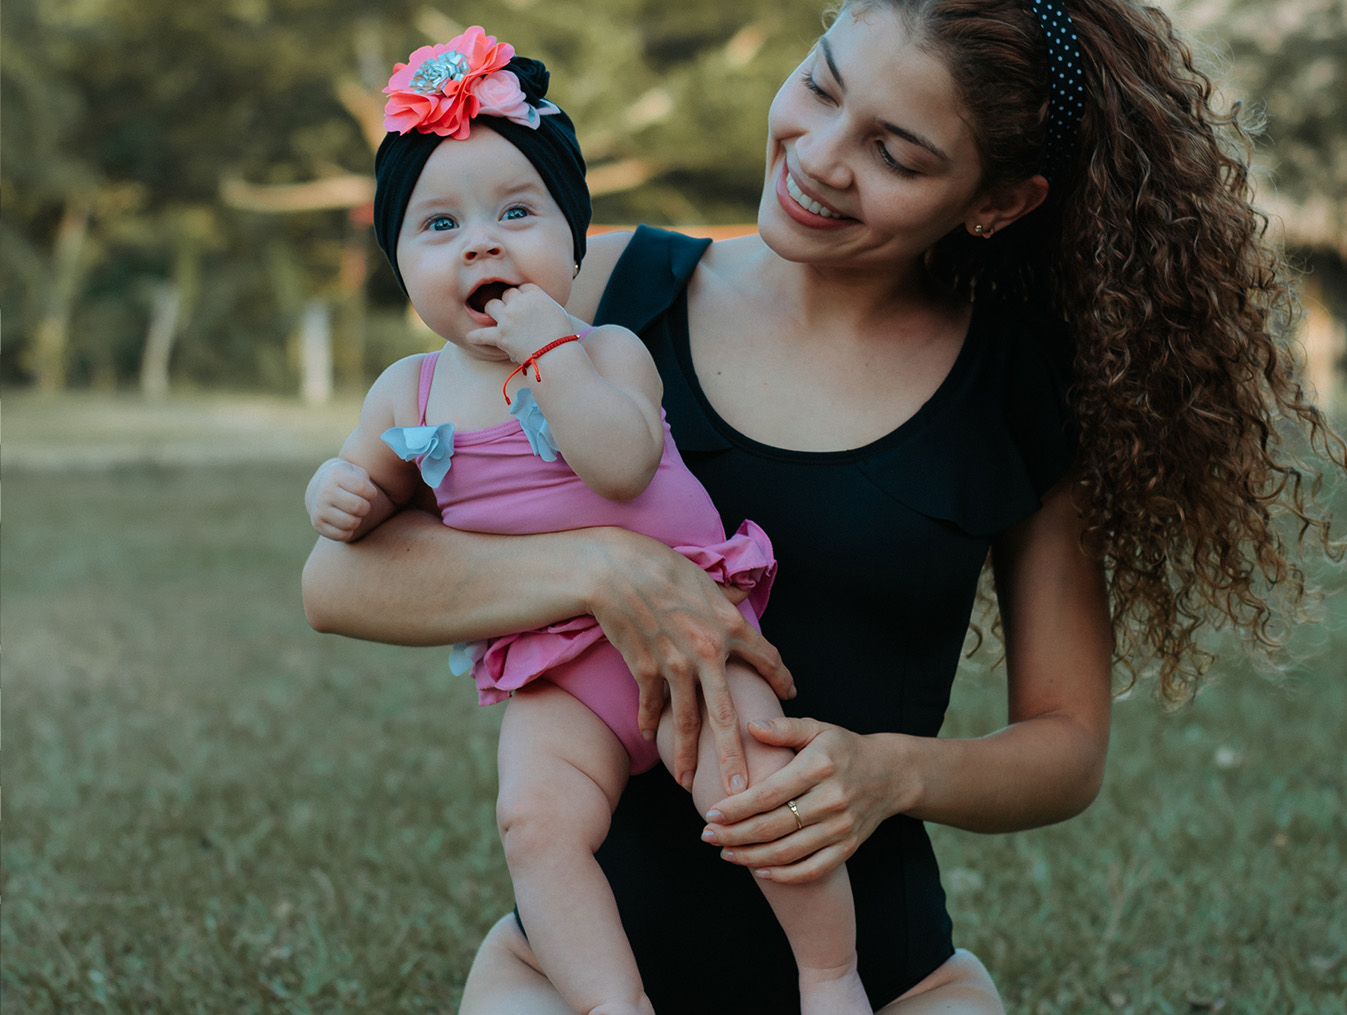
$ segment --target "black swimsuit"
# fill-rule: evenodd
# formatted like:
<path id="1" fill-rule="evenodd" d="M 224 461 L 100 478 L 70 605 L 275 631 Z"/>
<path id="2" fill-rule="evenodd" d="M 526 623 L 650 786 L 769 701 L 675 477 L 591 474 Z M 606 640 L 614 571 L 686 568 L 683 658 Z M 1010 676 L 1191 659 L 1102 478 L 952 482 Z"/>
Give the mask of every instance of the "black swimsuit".
<path id="1" fill-rule="evenodd" d="M 697 381 L 689 351 L 686 286 L 708 242 L 644 227 L 632 238 L 609 283 L 594 323 L 621 323 L 642 335 L 660 367 L 667 416 L 684 459 L 710 493 L 730 531 L 745 517 L 762 524 L 774 543 L 781 569 L 761 625 L 795 676 L 799 694 L 784 709 L 863 733 L 890 731 L 933 737 L 939 732 L 991 536 L 1038 510 L 1041 494 L 1066 472 L 1074 441 L 1064 397 L 1063 341 L 1055 329 L 1030 326 L 1005 307 L 977 305 L 964 345 L 943 384 L 908 422 L 863 449 L 818 453 L 781 450 L 756 443 L 732 430 L 708 403 Z M 797 976 L 788 945 L 749 872 L 720 860 L 716 848 L 699 841 L 703 825 L 688 797 L 659 766 L 629 783 L 599 857 L 616 896 L 650 998 L 661 1015 L 783 1015 L 798 1011 Z M 953 953 L 952 934 L 935 858 L 922 823 L 902 816 L 884 822 L 848 863 L 857 914 L 860 970 L 874 1006 L 886 1004 L 945 962 Z"/>

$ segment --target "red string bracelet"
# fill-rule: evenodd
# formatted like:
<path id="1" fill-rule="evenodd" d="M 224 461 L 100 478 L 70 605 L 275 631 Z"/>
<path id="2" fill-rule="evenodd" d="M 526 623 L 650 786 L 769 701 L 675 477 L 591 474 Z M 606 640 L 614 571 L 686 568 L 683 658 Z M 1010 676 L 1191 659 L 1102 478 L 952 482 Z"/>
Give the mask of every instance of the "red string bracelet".
<path id="1" fill-rule="evenodd" d="M 510 380 L 517 374 L 526 372 L 528 367 L 532 365 L 536 381 L 542 381 L 536 360 L 558 346 L 575 341 L 580 341 L 580 336 L 576 333 L 553 341 L 537 350 L 528 357 L 513 371 L 508 375 L 502 387 L 502 392 L 507 406 L 511 404 L 511 400 L 506 392 Z"/>

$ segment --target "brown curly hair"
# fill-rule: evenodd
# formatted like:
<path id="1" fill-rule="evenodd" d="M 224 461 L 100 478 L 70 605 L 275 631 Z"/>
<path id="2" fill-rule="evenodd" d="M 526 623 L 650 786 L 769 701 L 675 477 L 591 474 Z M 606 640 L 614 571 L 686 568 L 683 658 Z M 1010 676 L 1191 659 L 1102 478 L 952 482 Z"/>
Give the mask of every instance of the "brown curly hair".
<path id="1" fill-rule="evenodd" d="M 1322 477 L 1312 454 L 1347 469 L 1347 447 L 1302 392 L 1288 338 L 1297 312 L 1287 264 L 1267 235 L 1268 219 L 1251 204 L 1251 129 L 1241 121 L 1241 108 L 1217 109 L 1213 85 L 1163 11 L 1124 0 L 1064 0 L 1079 39 L 1087 95 L 1070 168 L 1054 182 L 1046 204 L 988 242 L 953 233 L 929 252 L 928 267 L 939 280 L 975 299 L 989 294 L 1032 304 L 1068 322 L 1075 342 L 1072 402 L 1081 429 L 1075 496 L 1087 523 L 1086 546 L 1108 570 L 1118 659 L 1135 682 L 1139 667 L 1158 662 L 1158 696 L 1177 703 L 1193 695 L 1212 659 L 1195 638 L 1205 626 L 1229 623 L 1257 645 L 1277 645 L 1280 619 L 1299 617 L 1307 597 L 1306 579 L 1278 516 L 1289 518 L 1297 550 L 1311 537 L 1333 561 L 1344 556 L 1318 498 Z M 959 88 L 983 159 L 985 185 L 1027 179 L 1042 165 L 1049 99 L 1045 40 L 1026 0 L 852 0 L 851 8 L 886 4 L 897 11 L 916 43 L 944 60 Z"/>

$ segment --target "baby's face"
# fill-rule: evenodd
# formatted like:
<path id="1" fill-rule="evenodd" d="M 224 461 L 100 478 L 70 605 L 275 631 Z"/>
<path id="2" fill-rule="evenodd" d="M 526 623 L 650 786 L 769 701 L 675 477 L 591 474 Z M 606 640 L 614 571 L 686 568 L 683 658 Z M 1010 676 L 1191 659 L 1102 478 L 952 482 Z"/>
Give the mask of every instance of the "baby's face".
<path id="1" fill-rule="evenodd" d="M 413 305 L 429 327 L 447 340 L 456 341 L 472 330 L 495 323 L 481 310 L 485 303 L 507 289 L 528 281 L 537 285 L 562 306 L 569 297 L 573 275 L 573 245 L 570 226 L 537 171 L 524 154 L 487 126 L 475 125 L 468 139 L 443 141 L 430 156 L 412 192 L 398 239 L 397 262 Z"/>

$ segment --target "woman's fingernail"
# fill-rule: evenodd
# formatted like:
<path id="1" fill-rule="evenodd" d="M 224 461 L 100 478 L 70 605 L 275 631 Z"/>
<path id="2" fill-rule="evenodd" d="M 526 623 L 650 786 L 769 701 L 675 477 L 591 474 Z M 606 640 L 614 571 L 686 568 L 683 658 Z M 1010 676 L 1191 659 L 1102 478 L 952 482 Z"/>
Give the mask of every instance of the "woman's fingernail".
<path id="1" fill-rule="evenodd" d="M 705 841 L 712 843 L 716 843 L 717 839 L 715 831 L 709 827 L 703 830 L 701 838 Z"/>
<path id="2" fill-rule="evenodd" d="M 721 852 L 721 858 L 729 862 L 734 862 L 735 856 L 734 851 L 727 849 L 723 849 Z"/>
<path id="3" fill-rule="evenodd" d="M 767 869 L 755 869 L 753 873 L 757 877 L 764 880 L 772 880 L 771 870 Z"/>
<path id="4" fill-rule="evenodd" d="M 688 791 L 691 791 L 693 780 L 693 773 L 689 771 L 685 771 L 678 777 L 678 781 L 681 787 Z"/>
<path id="5" fill-rule="evenodd" d="M 749 725 L 764 731 L 769 731 L 773 729 L 773 723 L 769 720 L 754 720 L 749 723 Z"/>
<path id="6" fill-rule="evenodd" d="M 731 778 L 730 786 L 732 794 L 737 794 L 742 792 L 746 787 L 745 779 L 740 775 L 736 775 Z"/>
<path id="7" fill-rule="evenodd" d="M 706 821 L 714 824 L 723 823 L 724 819 L 723 813 L 716 809 L 713 809 L 705 815 Z"/>
<path id="8" fill-rule="evenodd" d="M 641 737 L 647 742 L 653 742 L 656 737 L 655 731 L 651 729 L 641 729 Z"/>

